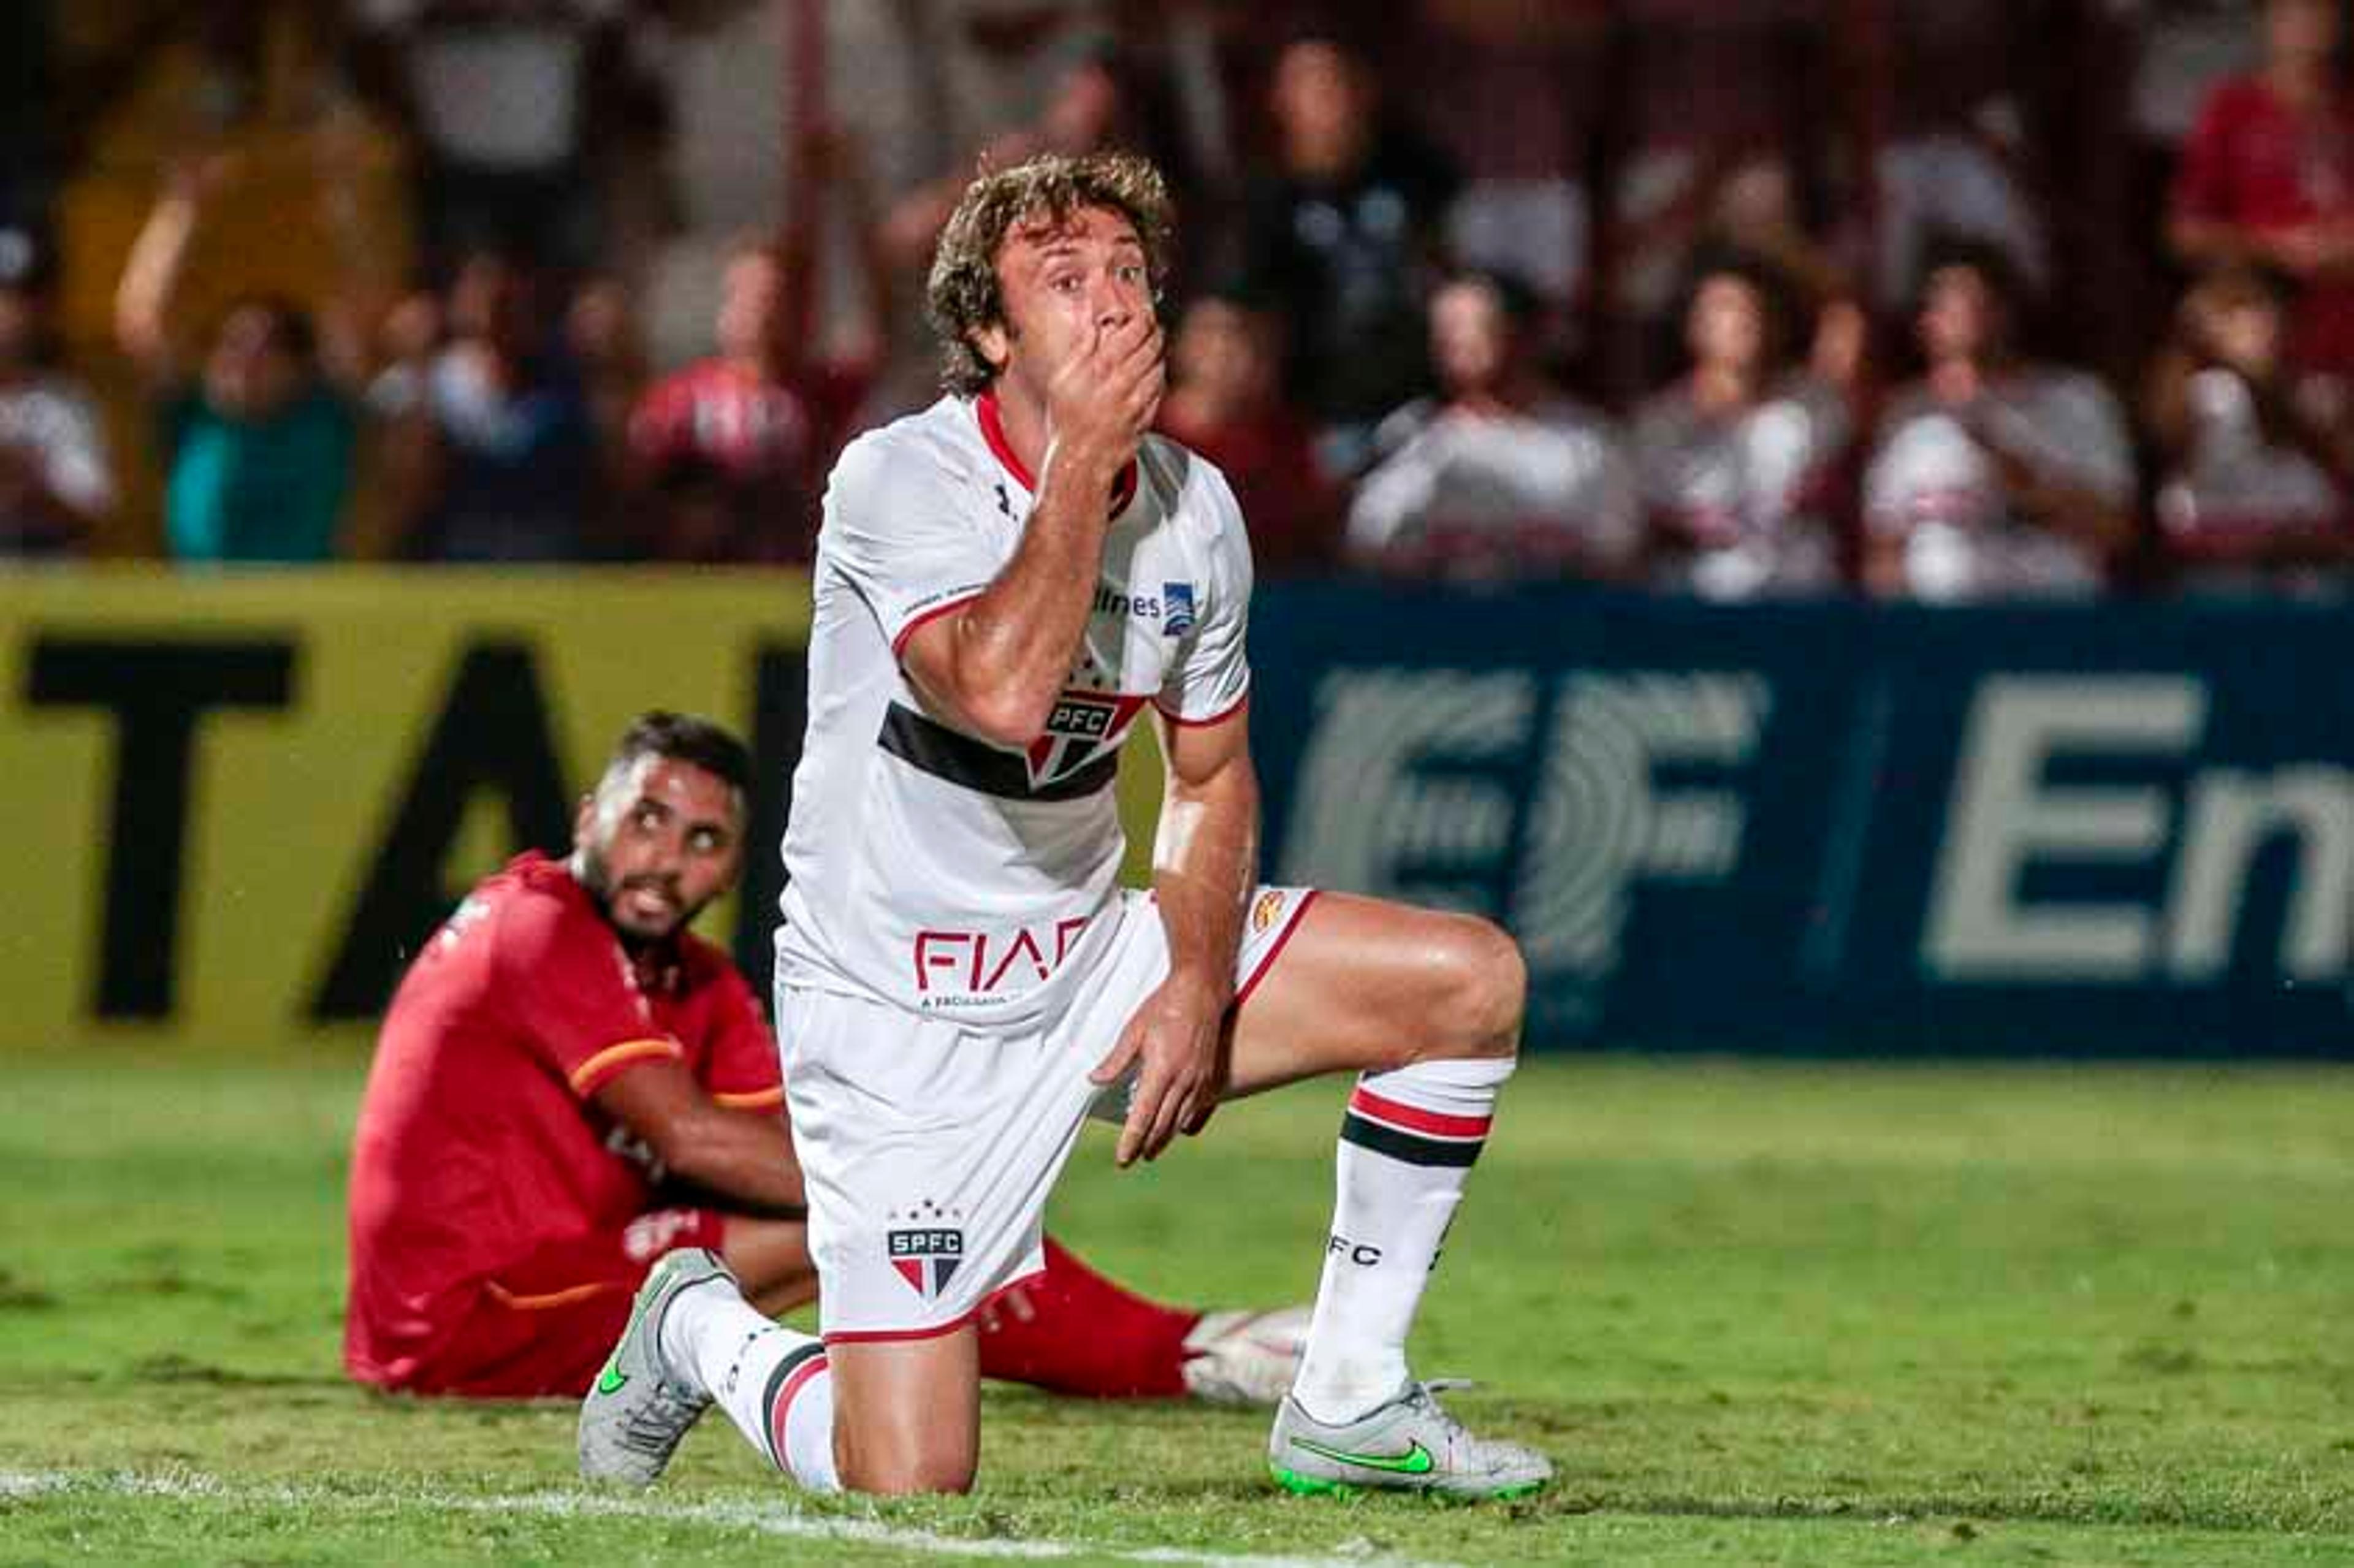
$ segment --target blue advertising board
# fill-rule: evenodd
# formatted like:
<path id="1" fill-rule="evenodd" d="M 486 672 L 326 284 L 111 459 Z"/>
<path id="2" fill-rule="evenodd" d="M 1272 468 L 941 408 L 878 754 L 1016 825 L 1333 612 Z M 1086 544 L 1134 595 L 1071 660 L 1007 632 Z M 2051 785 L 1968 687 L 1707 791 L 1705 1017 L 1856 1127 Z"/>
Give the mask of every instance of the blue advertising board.
<path id="1" fill-rule="evenodd" d="M 2190 603 L 1944 609 L 1846 602 L 1736 608 L 1553 588 L 1481 593 L 1324 584 L 1264 586 L 1253 618 L 1254 738 L 1265 789 L 1270 875 L 1477 911 L 1513 929 L 1531 963 L 1531 1038 L 1541 1045 L 1926 1055 L 2354 1057 L 2348 973 L 2354 894 L 2354 614 L 2321 607 Z"/>

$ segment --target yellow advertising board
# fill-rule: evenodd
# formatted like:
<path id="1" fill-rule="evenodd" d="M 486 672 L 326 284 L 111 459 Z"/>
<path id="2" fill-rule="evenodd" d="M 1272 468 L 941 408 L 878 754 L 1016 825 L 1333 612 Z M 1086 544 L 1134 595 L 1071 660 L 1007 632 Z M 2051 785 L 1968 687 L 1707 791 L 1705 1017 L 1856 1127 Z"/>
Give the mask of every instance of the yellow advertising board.
<path id="1" fill-rule="evenodd" d="M 764 992 L 766 937 L 790 768 L 800 750 L 809 611 L 806 580 L 787 573 L 607 570 L 502 572 L 382 568 L 192 575 L 130 567 L 0 577 L 0 634 L 10 667 L 5 711 L 0 717 L 0 803 L 10 830 L 17 913 L 0 926 L 0 1052 L 86 1047 L 113 1039 L 228 1051 L 364 1040 L 407 955 L 469 883 L 523 846 L 561 847 L 577 797 L 629 718 L 648 706 L 695 710 L 727 723 L 751 740 L 761 768 L 746 895 L 705 916 L 705 933 L 738 951 Z M 1121 783 L 1135 858 L 1148 851 L 1158 764 L 1133 756 Z"/>

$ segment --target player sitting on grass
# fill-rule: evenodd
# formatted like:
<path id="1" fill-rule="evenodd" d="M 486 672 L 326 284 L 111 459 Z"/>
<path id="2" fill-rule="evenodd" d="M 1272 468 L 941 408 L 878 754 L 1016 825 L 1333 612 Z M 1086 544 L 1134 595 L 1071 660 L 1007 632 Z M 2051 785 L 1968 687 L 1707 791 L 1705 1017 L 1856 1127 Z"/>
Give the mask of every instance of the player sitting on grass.
<path id="1" fill-rule="evenodd" d="M 350 1287 L 345 1363 L 356 1381 L 411 1393 L 514 1397 L 587 1393 L 653 1259 L 687 1244 L 723 1256 L 761 1313 L 780 1313 L 816 1294 L 801 1190 L 775 1044 L 743 979 L 721 952 L 685 928 L 737 875 L 750 761 L 740 743 L 707 722 L 654 712 L 632 724 L 578 816 L 569 860 L 526 853 L 475 888 L 410 966 L 386 1019 L 358 1122 L 350 1187 Z M 1197 1314 L 1148 1302 L 1109 1284 L 1057 1247 L 1043 1277 L 996 1309 L 981 1356 L 983 1372 L 1071 1393 L 1274 1403 L 1290 1379 L 1304 1312 Z"/>
<path id="2" fill-rule="evenodd" d="M 789 1097 L 807 1181 L 822 1340 L 771 1330 L 706 1250 L 684 1248 L 654 1273 L 578 1427 L 581 1469 L 591 1478 L 649 1480 L 712 1393 L 805 1486 L 885 1492 L 968 1489 L 975 1475 L 986 1340 L 974 1319 L 995 1292 L 1037 1274 L 1045 1201 L 1089 1114 L 1118 1121 L 1123 1167 L 1204 1128 L 1218 1100 L 1320 1075 L 1359 1073 L 1340 1131 L 1336 1211 L 1302 1372 L 1276 1417 L 1267 1460 L 1278 1482 L 1302 1491 L 1392 1486 L 1483 1497 L 1531 1492 L 1552 1474 L 1542 1455 L 1469 1434 L 1406 1368 L 1407 1330 L 1517 1052 L 1526 975 L 1515 944 L 1490 923 L 1358 897 L 1253 885 L 1258 794 L 1247 739 L 1249 558 L 1243 519 L 1215 468 L 1150 429 L 1163 382 L 1155 294 L 1167 263 L 1170 208 L 1159 173 L 1136 157 L 1043 158 L 975 180 L 940 238 L 929 298 L 951 359 L 949 397 L 851 445 L 833 471 L 815 569 L 807 740 L 794 786 L 776 991 Z M 1115 885 L 1125 844 L 1111 790 L 1119 747 L 1144 714 L 1157 715 L 1167 768 L 1151 895 Z"/>

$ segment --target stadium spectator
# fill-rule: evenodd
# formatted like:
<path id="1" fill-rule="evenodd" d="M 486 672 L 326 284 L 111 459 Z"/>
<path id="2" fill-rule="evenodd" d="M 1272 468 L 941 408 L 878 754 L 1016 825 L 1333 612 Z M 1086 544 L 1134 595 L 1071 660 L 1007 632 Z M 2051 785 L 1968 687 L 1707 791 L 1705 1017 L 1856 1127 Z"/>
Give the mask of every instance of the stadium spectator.
<path id="1" fill-rule="evenodd" d="M 661 161 L 668 117 L 662 75 L 669 40 L 658 8 L 630 0 L 348 0 L 357 29 L 356 74 L 408 132 L 420 162 L 419 207 L 429 265 L 442 269 L 483 249 L 511 252 L 561 271 L 612 263 L 631 271 L 663 215 Z"/>
<path id="2" fill-rule="evenodd" d="M 780 1313 L 815 1295 L 799 1164 L 786 1116 L 777 1049 L 746 982 L 721 952 L 687 929 L 697 912 L 729 888 L 739 867 L 751 759 L 738 741 L 705 721 L 653 712 L 632 723 L 578 815 L 568 859 L 525 853 L 478 885 L 419 952 L 388 1008 L 358 1118 L 349 1190 L 349 1280 L 345 1360 L 352 1378 L 389 1390 L 493 1397 L 586 1393 L 652 1261 L 674 1245 L 707 1245 L 724 1256 L 763 1312 Z M 981 1342 L 983 1372 L 1076 1394 L 1273 1403 L 1296 1366 L 1299 1317 L 1184 1312 L 1129 1296 L 1052 1244 L 1046 1276 L 994 1303 Z"/>
<path id="3" fill-rule="evenodd" d="M 1566 576 L 1617 581 L 1631 573 L 1641 540 L 1634 473 L 1615 425 L 1550 382 L 1531 352 L 1533 296 L 1520 283 L 1499 274 L 1464 273 L 1441 285 L 1430 302 L 1428 335 L 1443 393 L 1402 408 L 1381 425 L 1375 446 L 1382 455 L 1362 480 L 1349 513 L 1346 549 L 1352 563 L 1385 574 L 1497 580 Z"/>
<path id="4" fill-rule="evenodd" d="M 664 560 L 806 563 L 812 554 L 823 473 L 874 378 L 875 363 L 863 354 L 822 360 L 810 351 L 812 270 L 764 241 L 740 243 L 726 264 L 714 328 L 718 353 L 661 379 L 639 402 L 629 423 L 629 447 L 639 487 L 665 503 L 684 496 L 694 505 L 689 516 L 659 503 L 652 509 L 663 521 L 642 542 L 649 554 Z"/>
<path id="5" fill-rule="evenodd" d="M 48 283 L 39 249 L 31 235 L 20 228 L 0 228 L 0 558 L 53 557 L 78 552 L 114 502 L 114 480 L 97 412 L 81 387 L 53 369 Z"/>
<path id="6" fill-rule="evenodd" d="M 1239 290 L 1199 294 L 1182 309 L 1171 349 L 1172 386 L 1162 403 L 1158 428 L 1217 465 L 1234 490 L 1250 535 L 1256 574 L 1263 579 L 1320 572 L 1338 562 L 1341 497 L 1317 466 L 1312 430 L 1303 417 L 1281 397 L 1281 325 L 1273 314 Z"/>
<path id="7" fill-rule="evenodd" d="M 1664 380 L 1679 359 L 1677 307 L 1698 255 L 1715 247 L 1734 247 L 1775 256 L 1787 274 L 1828 294 L 1839 272 L 1823 237 L 1830 227 L 1831 139 L 1840 122 L 1830 72 L 1832 34 L 1801 0 L 1756 0 L 1745 5 L 1693 5 L 1685 0 L 1627 0 L 1611 10 L 1622 24 L 1606 50 L 1597 130 L 1607 147 L 1623 152 L 1599 205 L 1608 231 L 1609 276 L 1596 279 L 1610 321 L 1596 351 L 1607 387 L 1632 394 Z"/>
<path id="8" fill-rule="evenodd" d="M 117 343 L 143 372 L 158 402 L 158 421 L 166 466 L 165 528 L 170 555 L 181 563 L 316 562 L 333 558 L 353 481 L 359 427 L 358 410 L 343 385 L 356 378 L 359 359 L 349 311 L 331 307 L 323 335 L 306 311 L 282 297 L 249 296 L 234 301 L 213 331 L 195 376 L 186 374 L 172 317 L 209 196 L 238 175 L 234 161 L 214 156 L 176 164 L 130 253 L 114 302 Z"/>
<path id="9" fill-rule="evenodd" d="M 2354 440 L 2349 440 L 2344 386 L 2327 378 L 2295 373 L 2285 359 L 2285 304 L 2278 281 L 2253 269 L 2226 269 L 2199 281 L 2181 301 L 2172 338 L 2153 368 L 2146 413 L 2166 467 L 2156 503 L 2161 538 L 2184 586 L 2200 592 L 2287 591 L 2308 593 L 2342 587 L 2340 575 L 2354 552 L 2348 497 L 2354 494 Z"/>
<path id="10" fill-rule="evenodd" d="M 1642 405 L 1633 423 L 1632 450 L 1649 527 L 1654 581 L 1717 600 L 1826 590 L 1839 582 L 1838 546 L 1830 523 L 1837 465 L 1851 437 L 1851 421 L 1838 388 L 1788 366 L 1796 323 L 1786 287 L 1762 262 L 1724 256 L 1700 267 L 1682 314 L 1691 367 L 1683 377 Z"/>
<path id="11" fill-rule="evenodd" d="M 2100 589 L 2113 557 L 2132 539 L 2136 479 L 2127 429 L 2114 399 L 2097 378 L 2071 369 L 2028 361 L 2012 345 L 2019 291 L 2000 250 L 1957 240 L 1933 253 L 1914 321 L 1927 374 L 1891 400 L 1865 478 L 1865 574 L 1873 591 L 1941 601 L 2019 596 L 2084 596 Z"/>
<path id="12" fill-rule="evenodd" d="M 590 544 L 589 518 L 598 459 L 594 419 L 578 368 L 560 348 L 548 345 L 536 309 L 537 277 L 519 258 L 482 251 L 463 262 L 449 294 L 450 341 L 423 366 L 399 366 L 379 377 L 369 396 L 372 408 L 387 424 L 387 465 L 403 515 L 401 551 L 409 557 L 451 562 L 549 562 L 581 558 Z"/>
<path id="13" fill-rule="evenodd" d="M 1321 461 L 1328 473 L 1352 477 L 1370 460 L 1375 423 L 1430 387 L 1424 305 L 1441 260 L 1443 223 L 1460 180 L 1451 162 L 1385 105 L 1377 76 L 1366 58 L 1339 36 L 1310 32 L 1289 42 L 1278 57 L 1269 96 L 1278 138 L 1275 160 L 1247 177 L 1243 197 L 1240 269 L 1250 289 L 1277 304 L 1294 329 L 1288 393 L 1322 428 Z"/>
<path id="14" fill-rule="evenodd" d="M 2238 260 L 2276 267 L 2296 281 L 2300 291 L 2292 319 L 2289 356 L 2301 366 L 2341 374 L 2354 373 L 2354 104 L 2342 81 L 2339 55 L 2346 40 L 2338 0 L 2267 0 L 2263 9 L 2264 63 L 2256 72 L 2232 79 L 2211 92 L 2182 153 L 2167 233 L 2178 258 L 2196 269 Z"/>

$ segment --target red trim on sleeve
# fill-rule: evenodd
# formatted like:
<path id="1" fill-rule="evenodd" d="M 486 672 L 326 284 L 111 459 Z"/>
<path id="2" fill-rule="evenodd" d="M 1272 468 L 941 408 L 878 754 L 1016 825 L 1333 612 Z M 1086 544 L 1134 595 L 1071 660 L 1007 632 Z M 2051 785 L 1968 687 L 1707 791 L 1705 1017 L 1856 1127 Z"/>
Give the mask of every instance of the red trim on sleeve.
<path id="1" fill-rule="evenodd" d="M 983 590 L 976 590 L 930 607 L 907 622 L 893 640 L 892 649 L 895 659 L 903 657 L 906 644 L 916 631 L 932 620 L 964 607 L 981 597 Z"/>
<path id="2" fill-rule="evenodd" d="M 1168 722 L 1180 727 L 1193 728 L 1211 726 L 1226 721 L 1248 707 L 1251 693 L 1246 687 L 1243 694 L 1225 708 L 1209 715 L 1201 717 L 1189 717 L 1171 711 L 1155 697 L 1155 706 Z"/>
<path id="3" fill-rule="evenodd" d="M 1237 1012 L 1246 1003 L 1260 982 L 1270 970 L 1299 927 L 1308 910 L 1319 897 L 1320 890 L 1311 888 L 1306 891 L 1292 910 L 1284 928 L 1268 948 L 1263 957 L 1237 991 L 1233 1006 Z"/>
<path id="4" fill-rule="evenodd" d="M 940 1324 L 910 1330 L 848 1330 L 823 1333 L 822 1339 L 827 1346 L 843 1343 L 905 1342 L 938 1338 L 965 1326 L 1000 1297 L 1015 1288 L 1044 1281 L 1047 1271 L 1042 1267 L 1004 1283 L 965 1313 Z"/>
<path id="5" fill-rule="evenodd" d="M 1382 1097 L 1360 1086 L 1353 1091 L 1349 1105 L 1350 1108 L 1373 1118 L 1411 1131 L 1439 1138 L 1484 1139 L 1490 1129 L 1491 1117 L 1461 1117 L 1429 1111 Z"/>

